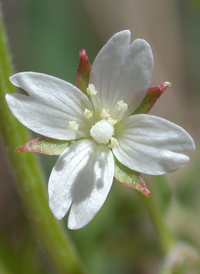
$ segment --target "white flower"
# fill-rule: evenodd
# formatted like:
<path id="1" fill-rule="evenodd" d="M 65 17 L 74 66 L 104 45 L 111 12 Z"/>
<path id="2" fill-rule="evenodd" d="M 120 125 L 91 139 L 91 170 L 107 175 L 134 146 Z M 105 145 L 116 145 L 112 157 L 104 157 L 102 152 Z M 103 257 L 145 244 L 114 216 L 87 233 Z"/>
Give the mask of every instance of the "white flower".
<path id="1" fill-rule="evenodd" d="M 196 148 L 189 134 L 180 127 L 164 119 L 145 114 L 132 115 L 144 98 L 150 85 L 153 68 L 153 57 L 150 46 L 145 40 L 137 39 L 130 45 L 130 31 L 123 31 L 116 34 L 106 43 L 97 56 L 92 66 L 87 94 L 82 93 L 78 88 L 65 81 L 44 74 L 31 72 L 24 72 L 13 75 L 10 80 L 14 85 L 27 91 L 29 96 L 18 94 L 7 94 L 6 99 L 9 107 L 16 118 L 27 127 L 35 132 L 48 137 L 61 140 L 75 140 L 59 157 L 50 177 L 48 187 L 50 208 L 57 219 L 62 219 L 71 207 L 68 222 L 69 229 L 77 229 L 86 225 L 95 215 L 104 203 L 112 184 L 114 172 L 114 156 L 124 165 L 133 170 L 147 174 L 158 175 L 174 171 L 184 166 L 188 162 L 189 157 L 180 153 L 186 151 L 192 151 Z"/>

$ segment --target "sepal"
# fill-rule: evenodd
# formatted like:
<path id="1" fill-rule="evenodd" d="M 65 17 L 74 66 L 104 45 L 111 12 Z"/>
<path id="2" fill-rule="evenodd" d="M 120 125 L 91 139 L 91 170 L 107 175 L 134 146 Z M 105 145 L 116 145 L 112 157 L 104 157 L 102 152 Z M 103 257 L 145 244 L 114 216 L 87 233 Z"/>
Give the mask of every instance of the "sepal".
<path id="1" fill-rule="evenodd" d="M 115 162 L 114 173 L 115 178 L 122 183 L 127 186 L 135 189 L 141 192 L 144 196 L 148 197 L 150 196 L 150 192 L 147 188 L 145 183 L 141 176 L 141 174 L 135 171 L 134 171 L 123 165 L 115 158 Z"/>
<path id="2" fill-rule="evenodd" d="M 138 108 L 134 111 L 133 115 L 138 114 L 145 113 L 145 114 L 149 112 L 158 99 L 166 89 L 167 87 L 171 86 L 171 83 L 169 82 L 165 82 L 159 86 L 151 88 L 149 88 L 147 93 L 144 99 Z"/>
<path id="3" fill-rule="evenodd" d="M 61 140 L 58 140 L 46 137 L 41 137 L 34 139 L 26 143 L 22 146 L 15 149 L 16 152 L 29 152 L 27 151 L 42 153 L 40 154 L 55 155 L 59 155 L 72 143 L 70 142 L 65 141 Z"/>
<path id="4" fill-rule="evenodd" d="M 89 83 L 89 79 L 91 67 L 89 60 L 84 49 L 82 49 L 81 51 L 80 49 L 79 56 L 80 56 L 78 69 L 77 70 L 77 86 L 83 93 L 87 94 L 86 91 L 87 88 Z"/>

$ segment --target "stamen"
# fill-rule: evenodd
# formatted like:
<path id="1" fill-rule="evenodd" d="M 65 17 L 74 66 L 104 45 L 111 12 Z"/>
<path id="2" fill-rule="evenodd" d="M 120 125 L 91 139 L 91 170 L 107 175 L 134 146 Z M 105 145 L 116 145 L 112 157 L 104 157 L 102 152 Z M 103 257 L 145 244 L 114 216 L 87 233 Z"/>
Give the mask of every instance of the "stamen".
<path id="1" fill-rule="evenodd" d="M 79 127 L 79 124 L 75 121 L 70 121 L 69 124 L 68 129 L 75 131 L 77 131 Z"/>
<path id="2" fill-rule="evenodd" d="M 106 119 L 106 118 L 110 117 L 109 110 L 110 109 L 107 109 L 103 108 L 101 113 L 101 117 L 102 119 Z"/>
<path id="3" fill-rule="evenodd" d="M 113 119 L 110 117 L 108 117 L 107 121 L 112 125 L 114 126 L 118 121 L 117 119 Z"/>
<path id="4" fill-rule="evenodd" d="M 96 95 L 97 94 L 97 90 L 96 90 L 94 85 L 93 84 L 89 84 L 86 90 L 89 96 L 90 95 Z"/>
<path id="5" fill-rule="evenodd" d="M 110 142 L 109 148 L 113 148 L 117 146 L 118 146 L 119 143 L 118 142 L 116 138 L 112 137 L 111 140 L 111 144 Z"/>
<path id="6" fill-rule="evenodd" d="M 124 103 L 124 101 L 122 100 L 117 102 L 118 106 L 118 109 L 117 110 L 122 113 L 125 113 L 126 112 L 128 108 L 128 104 Z"/>
<path id="7" fill-rule="evenodd" d="M 85 107 L 84 114 L 84 115 L 87 119 L 92 118 L 93 114 L 93 112 L 89 110 L 86 108 Z"/>

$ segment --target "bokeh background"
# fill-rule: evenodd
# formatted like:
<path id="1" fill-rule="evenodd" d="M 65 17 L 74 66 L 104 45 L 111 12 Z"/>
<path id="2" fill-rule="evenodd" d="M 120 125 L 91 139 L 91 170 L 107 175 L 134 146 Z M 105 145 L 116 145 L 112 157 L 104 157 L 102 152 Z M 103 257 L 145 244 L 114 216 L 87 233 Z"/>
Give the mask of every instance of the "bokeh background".
<path id="1" fill-rule="evenodd" d="M 200 248 L 200 165 L 199 149 L 200 137 L 199 99 L 200 73 L 200 0 L 61 0 L 57 1 L 49 0 L 2 0 L 2 10 L 8 36 L 8 40 L 15 71 L 35 71 L 53 75 L 76 84 L 76 72 L 79 56 L 79 50 L 85 48 L 91 63 L 102 46 L 115 32 L 125 29 L 130 29 L 132 33 L 132 39 L 143 38 L 149 42 L 152 48 L 155 60 L 155 67 L 151 86 L 156 86 L 168 80 L 173 84 L 162 96 L 150 113 L 167 119 L 185 128 L 193 137 L 197 146 L 196 152 L 190 155 L 192 159 L 185 168 L 166 176 L 168 183 L 169 189 L 160 191 L 163 178 L 150 176 L 143 176 L 152 194 L 156 196 L 161 206 L 165 209 L 163 213 L 170 228 L 177 237 L 193 246 L 198 252 Z M 159 239 L 144 204 L 140 194 L 135 190 L 125 187 L 115 180 L 111 191 L 104 205 L 93 221 L 84 228 L 77 231 L 68 231 L 67 226 L 67 216 L 63 221 L 66 230 L 70 235 L 83 262 L 90 273 L 101 274 L 111 273 L 120 274 L 124 273 L 147 274 L 159 273 L 159 270 L 165 259 L 159 245 Z M 8 273 L 27 274 L 24 270 L 30 264 L 30 273 L 47 273 L 55 273 L 51 264 L 29 223 L 18 192 L 15 185 L 12 173 L 3 144 L 1 144 L 0 159 L 0 247 L 2 255 L 0 262 L 8 264 Z M 46 182 L 56 160 L 55 156 L 38 156 L 46 175 Z M 192 274 L 200 274 L 200 263 L 191 259 L 191 263 L 184 267 L 181 273 Z M 13 259 L 8 261 L 9 255 Z"/>

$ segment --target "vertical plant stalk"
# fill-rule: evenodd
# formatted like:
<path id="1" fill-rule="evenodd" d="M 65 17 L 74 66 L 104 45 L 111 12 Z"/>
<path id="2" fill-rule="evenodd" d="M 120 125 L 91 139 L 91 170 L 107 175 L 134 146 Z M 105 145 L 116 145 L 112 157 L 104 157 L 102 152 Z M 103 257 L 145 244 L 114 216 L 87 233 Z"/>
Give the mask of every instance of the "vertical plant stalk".
<path id="1" fill-rule="evenodd" d="M 0 15 L 0 130 L 14 174 L 20 194 L 22 199 L 30 221 L 36 235 L 43 246 L 55 269 L 55 273 L 74 273 L 72 274 L 84 273 L 71 244 L 59 222 L 55 219 L 50 210 L 48 204 L 48 200 L 46 188 L 43 182 L 43 176 L 39 167 L 34 153 L 16 153 L 15 148 L 30 140 L 27 130 L 17 121 L 11 113 L 5 101 L 5 93 L 15 93 L 17 92 L 15 88 L 9 81 L 9 76 L 13 74 L 10 61 L 2 19 L 1 12 Z"/>
<path id="2" fill-rule="evenodd" d="M 175 242 L 176 241 L 173 235 L 166 222 L 165 218 L 165 214 L 164 210 L 163 205 L 160 200 L 164 198 L 167 199 L 163 196 L 169 195 L 169 188 L 167 187 L 167 183 L 163 176 L 156 176 L 155 182 L 158 186 L 158 184 L 162 184 L 162 187 L 164 187 L 168 189 L 162 192 L 160 188 L 158 188 L 158 194 L 162 197 L 157 197 L 153 194 L 149 197 L 147 198 L 143 196 L 141 197 L 151 219 L 158 237 L 158 241 L 161 249 L 164 255 L 167 255 L 172 246 Z"/>
<path id="3" fill-rule="evenodd" d="M 158 239 L 162 252 L 166 255 L 170 249 L 170 248 L 174 242 L 174 240 L 173 236 L 170 231 L 164 219 L 164 217 L 159 206 L 155 201 L 152 196 L 148 198 L 142 196 L 143 202 L 144 202 L 146 207 L 154 226 L 158 236 Z"/>

